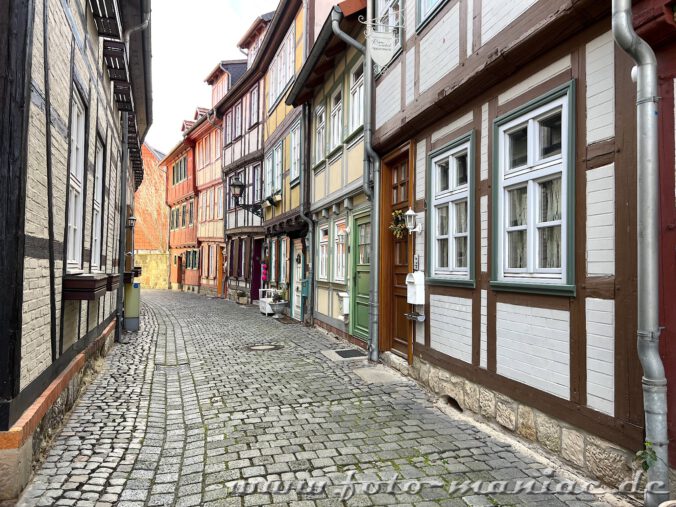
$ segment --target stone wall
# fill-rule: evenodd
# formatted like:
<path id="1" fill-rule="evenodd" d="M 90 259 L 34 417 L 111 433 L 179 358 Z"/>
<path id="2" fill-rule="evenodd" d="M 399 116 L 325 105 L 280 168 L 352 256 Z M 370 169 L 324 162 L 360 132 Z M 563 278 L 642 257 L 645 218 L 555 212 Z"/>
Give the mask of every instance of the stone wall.
<path id="1" fill-rule="evenodd" d="M 634 453 L 554 418 L 501 394 L 431 364 L 415 356 L 410 367 L 404 359 L 387 351 L 381 356 L 384 363 L 400 372 L 417 380 L 439 396 L 446 396 L 454 400 L 465 413 L 469 412 L 478 418 L 494 424 L 500 429 L 516 436 L 537 444 L 590 476 L 611 487 L 617 487 L 624 481 L 631 481 L 635 470 Z M 670 486 L 673 496 L 676 473 L 672 469 Z"/>
<path id="2" fill-rule="evenodd" d="M 142 288 L 159 289 L 166 289 L 170 288 L 169 281 L 169 252 L 163 253 L 136 253 L 134 257 L 135 265 L 142 267 L 142 277 L 135 279 L 140 282 Z"/>

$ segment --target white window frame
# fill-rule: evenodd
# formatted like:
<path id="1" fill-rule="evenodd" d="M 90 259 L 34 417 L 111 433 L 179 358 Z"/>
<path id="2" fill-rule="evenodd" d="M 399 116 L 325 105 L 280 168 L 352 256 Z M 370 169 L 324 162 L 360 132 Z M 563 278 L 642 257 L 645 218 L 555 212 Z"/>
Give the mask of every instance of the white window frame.
<path id="1" fill-rule="evenodd" d="M 472 277 L 471 269 L 474 252 L 473 243 L 474 236 L 472 214 L 473 207 L 472 198 L 474 191 L 473 135 L 469 135 L 453 142 L 447 147 L 431 154 L 430 171 L 429 176 L 430 180 L 432 209 L 429 215 L 429 227 L 431 271 L 434 278 L 462 280 L 468 280 Z M 467 230 L 463 232 L 457 232 L 457 206 L 462 203 L 466 204 L 466 220 Z M 466 260 L 466 266 L 461 266 L 457 261 L 457 247 L 456 240 L 460 238 L 467 238 Z M 442 208 L 447 210 L 448 221 L 446 234 L 440 234 L 438 224 L 438 213 Z M 466 182 L 458 183 L 458 161 L 462 156 L 466 156 Z M 439 163 L 448 162 L 447 186 L 441 188 L 439 174 Z M 445 261 L 445 266 L 441 266 L 438 243 L 443 240 L 447 241 L 447 247 L 448 257 Z"/>
<path id="2" fill-rule="evenodd" d="M 252 170 L 253 174 L 253 180 L 254 190 L 253 194 L 255 203 L 261 202 L 263 198 L 262 177 L 262 170 L 260 164 L 254 165 Z"/>
<path id="3" fill-rule="evenodd" d="M 235 123 L 234 128 L 234 137 L 235 139 L 239 138 L 242 134 L 242 105 L 241 100 L 235 107 L 234 119 Z"/>
<path id="4" fill-rule="evenodd" d="M 331 95 L 330 135 L 330 143 L 329 152 L 331 152 L 338 147 L 342 143 L 343 135 L 343 110 L 342 106 L 343 102 L 343 92 L 342 86 Z"/>
<path id="5" fill-rule="evenodd" d="M 333 232 L 334 251 L 333 260 L 333 282 L 345 282 L 346 276 L 347 231 L 346 220 L 339 220 L 334 223 Z M 341 245 L 338 240 L 338 233 L 342 230 L 344 234 L 344 241 Z"/>
<path id="6" fill-rule="evenodd" d="M 216 274 L 216 264 L 215 260 L 216 246 L 214 245 L 209 245 L 209 278 L 215 278 Z"/>
<path id="7" fill-rule="evenodd" d="M 274 152 L 272 151 L 267 154 L 264 163 L 265 167 L 264 192 L 264 197 L 272 196 L 273 191 L 273 186 L 274 178 L 273 174 L 274 166 Z"/>
<path id="8" fill-rule="evenodd" d="M 231 144 L 233 139 L 232 132 L 232 117 L 233 115 L 232 110 L 226 113 L 225 118 L 225 145 Z"/>
<path id="9" fill-rule="evenodd" d="M 271 253 L 270 256 L 271 263 L 271 267 L 270 271 L 271 275 L 270 281 L 277 283 L 277 243 L 278 243 L 276 239 L 271 241 L 270 246 Z"/>
<path id="10" fill-rule="evenodd" d="M 301 130 L 300 123 L 298 123 L 291 129 L 290 136 L 290 178 L 292 182 L 299 177 L 301 168 Z"/>
<path id="11" fill-rule="evenodd" d="M 97 138 L 96 147 L 95 169 L 94 190 L 93 196 L 92 231 L 91 264 L 93 270 L 99 270 L 101 266 L 102 238 L 102 211 L 103 189 L 103 179 L 104 165 L 105 149 L 102 143 Z"/>
<path id="12" fill-rule="evenodd" d="M 364 67 L 364 63 L 362 59 L 358 64 L 353 67 L 350 73 L 350 106 L 349 129 L 350 133 L 356 131 L 359 127 L 363 126 L 364 104 L 364 77 L 363 73 Z M 355 75 L 361 69 L 361 73 L 355 80 Z"/>
<path id="13" fill-rule="evenodd" d="M 75 91 L 73 98 L 71 117 L 71 137 L 68 203 L 67 271 L 81 270 L 82 266 L 83 219 L 84 209 L 84 199 L 83 188 L 85 172 L 85 157 L 86 151 L 85 140 L 86 110 L 80 95 Z"/>
<path id="14" fill-rule="evenodd" d="M 259 88 L 257 84 L 250 92 L 250 126 L 257 124 L 259 120 Z"/>
<path id="15" fill-rule="evenodd" d="M 426 20 L 444 0 L 416 0 L 417 6 L 417 23 L 419 24 Z"/>
<path id="16" fill-rule="evenodd" d="M 280 270 L 279 283 L 287 283 L 287 242 L 285 238 L 280 239 Z"/>
<path id="17" fill-rule="evenodd" d="M 217 218 L 222 220 L 223 216 L 223 187 L 218 185 L 217 190 Z"/>
<path id="18" fill-rule="evenodd" d="M 328 280 L 328 257 L 329 235 L 329 225 L 325 225 L 320 227 L 318 232 L 319 236 L 318 263 L 318 278 L 322 280 Z"/>
<path id="19" fill-rule="evenodd" d="M 273 156 L 274 164 L 273 187 L 273 192 L 277 192 L 281 191 L 282 187 L 283 169 L 284 158 L 283 151 L 283 141 L 281 141 L 274 147 L 274 158 Z"/>
<path id="20" fill-rule="evenodd" d="M 268 100 L 270 107 L 274 107 L 277 101 L 289 82 L 295 74 L 295 22 L 293 22 L 277 52 L 269 68 L 268 75 Z"/>
<path id="21" fill-rule="evenodd" d="M 317 163 L 321 161 L 325 158 L 326 150 L 326 109 L 324 105 L 317 107 L 315 114 L 315 162 Z"/>
<path id="22" fill-rule="evenodd" d="M 569 192 L 573 192 L 574 162 L 571 157 L 573 139 L 569 138 L 573 109 L 573 87 L 570 83 L 532 102 L 524 108 L 496 120 L 496 130 L 498 149 L 496 160 L 496 202 L 495 236 L 497 241 L 494 282 L 554 285 L 572 285 L 574 267 L 568 253 L 568 240 L 574 217 Z M 527 208 L 525 229 L 527 233 L 527 262 L 525 268 L 512 268 L 508 267 L 508 233 L 520 227 L 508 226 L 509 208 L 508 192 L 520 187 L 527 188 Z M 552 226 L 560 226 L 561 236 L 561 268 L 539 268 L 538 263 L 539 255 L 538 228 Z M 561 177 L 561 220 L 549 223 L 538 223 L 538 217 L 540 193 L 538 188 L 541 183 Z M 537 128 L 538 121 L 553 116 L 559 110 L 561 115 L 561 154 L 543 158 L 539 157 L 539 139 Z M 527 126 L 527 164 L 514 168 L 509 168 L 508 135 L 524 125 Z"/>

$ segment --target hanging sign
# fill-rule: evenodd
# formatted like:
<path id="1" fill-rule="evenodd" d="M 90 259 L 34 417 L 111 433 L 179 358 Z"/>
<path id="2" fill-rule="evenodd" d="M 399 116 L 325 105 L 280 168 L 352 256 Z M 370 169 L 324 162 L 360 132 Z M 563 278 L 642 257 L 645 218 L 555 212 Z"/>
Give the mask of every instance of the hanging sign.
<path id="1" fill-rule="evenodd" d="M 397 47 L 395 32 L 390 30 L 386 31 L 377 31 L 371 30 L 367 38 L 367 42 L 372 60 L 380 67 L 384 67 L 391 61 Z"/>

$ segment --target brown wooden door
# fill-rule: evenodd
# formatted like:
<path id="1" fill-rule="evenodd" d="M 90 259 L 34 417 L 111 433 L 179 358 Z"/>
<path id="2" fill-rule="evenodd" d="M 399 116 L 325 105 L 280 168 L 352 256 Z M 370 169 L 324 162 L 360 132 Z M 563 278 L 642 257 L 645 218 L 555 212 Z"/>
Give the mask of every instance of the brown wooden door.
<path id="1" fill-rule="evenodd" d="M 382 303 L 381 335 L 383 350 L 391 350 L 402 355 L 411 361 L 413 340 L 411 323 L 405 316 L 411 309 L 407 302 L 406 275 L 411 271 L 412 253 L 412 241 L 407 230 L 398 239 L 389 228 L 393 220 L 392 213 L 398 210 L 406 212 L 411 204 L 411 183 L 409 154 L 407 150 L 399 152 L 392 160 L 387 160 L 383 166 L 382 183 L 382 200 L 383 220 L 381 224 L 382 254 L 382 269 L 381 298 Z"/>

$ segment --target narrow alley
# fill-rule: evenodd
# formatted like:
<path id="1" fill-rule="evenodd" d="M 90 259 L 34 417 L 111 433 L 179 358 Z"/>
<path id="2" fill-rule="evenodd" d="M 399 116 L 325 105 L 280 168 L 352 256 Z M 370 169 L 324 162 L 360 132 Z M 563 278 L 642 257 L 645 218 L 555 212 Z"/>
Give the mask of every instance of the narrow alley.
<path id="1" fill-rule="evenodd" d="M 414 382 L 398 375 L 388 382 L 365 382 L 365 359 L 334 361 L 327 352 L 351 347 L 316 330 L 263 317 L 255 308 L 181 292 L 145 291 L 141 332 L 124 336 L 127 343 L 117 344 L 58 434 L 46 458 L 22 496 L 18 505 L 115 505 L 124 506 L 259 505 L 498 505 L 537 504 L 549 506 L 609 505 L 614 499 L 585 493 L 489 494 L 458 490 L 449 492 L 449 487 L 469 481 L 536 481 L 538 491 L 549 479 L 553 490 L 563 476 L 550 474 L 545 464 L 480 430 L 464 419 L 451 417 L 435 407 L 433 398 Z M 273 495 L 262 488 L 236 491 L 238 481 L 276 481 L 293 487 Z M 314 479 L 325 487 L 303 492 L 302 482 Z M 274 344 L 270 350 L 250 350 L 251 345 Z"/>

